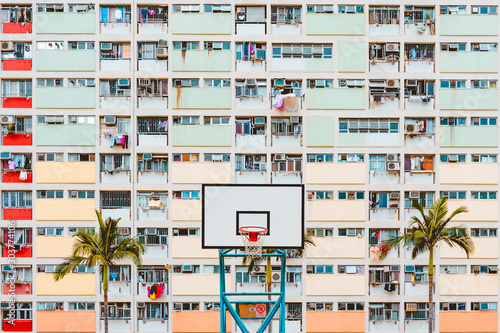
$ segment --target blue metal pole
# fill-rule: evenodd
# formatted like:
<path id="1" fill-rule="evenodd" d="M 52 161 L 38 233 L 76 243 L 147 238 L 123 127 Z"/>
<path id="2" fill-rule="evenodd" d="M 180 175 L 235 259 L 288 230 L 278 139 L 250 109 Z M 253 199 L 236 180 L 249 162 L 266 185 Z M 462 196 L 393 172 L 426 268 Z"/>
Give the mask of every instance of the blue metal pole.
<path id="1" fill-rule="evenodd" d="M 219 250 L 219 254 L 220 288 L 220 332 L 222 333 L 226 333 L 226 304 L 224 300 L 225 288 L 225 268 L 224 270 L 225 264 L 224 260 L 223 249 Z"/>
<path id="2" fill-rule="evenodd" d="M 234 309 L 233 306 L 230 305 L 228 299 L 224 296 L 221 297 L 224 299 L 223 302 L 229 304 L 227 307 L 227 308 L 231 315 L 234 319 L 236 323 L 243 333 L 250 333 L 241 319 L 238 314 Z"/>
<path id="3" fill-rule="evenodd" d="M 272 319 L 275 314 L 280 306 L 283 295 L 278 298 L 278 299 L 271 309 L 269 313 L 268 313 L 261 326 L 258 330 L 257 333 L 263 333 L 264 331 L 271 322 Z"/>
<path id="4" fill-rule="evenodd" d="M 280 309 L 279 328 L 279 332 L 281 333 L 285 333 L 285 326 L 286 322 L 285 321 L 286 317 L 285 300 L 285 292 L 286 284 L 285 286 L 286 274 L 286 251 L 283 252 L 283 253 L 281 265 L 281 272 L 280 291 L 282 294 Z"/>

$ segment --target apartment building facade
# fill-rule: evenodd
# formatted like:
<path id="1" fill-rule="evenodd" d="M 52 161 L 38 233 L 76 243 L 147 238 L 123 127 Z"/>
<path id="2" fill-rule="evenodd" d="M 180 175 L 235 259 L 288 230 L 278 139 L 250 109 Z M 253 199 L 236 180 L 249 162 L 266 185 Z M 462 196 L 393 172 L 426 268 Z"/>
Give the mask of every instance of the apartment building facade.
<path id="1" fill-rule="evenodd" d="M 290 250 L 286 275 L 273 274 L 274 283 L 286 278 L 287 298 L 286 332 L 427 332 L 428 256 L 411 259 L 412 243 L 379 260 L 384 241 L 404 231 L 418 201 L 427 209 L 440 196 L 448 196 L 450 210 L 465 204 L 470 212 L 456 217 L 452 225 L 463 225 L 471 234 L 477 249 L 469 260 L 457 249 L 441 246 L 435 256 L 435 332 L 498 332 L 498 177 L 498 31 L 498 3 L 489 0 L 445 2 L 422 1 L 417 6 L 404 1 L 337 2 L 304 0 L 267 2 L 253 0 L 236 4 L 186 1 L 164 3 L 159 1 L 33 2 L 20 0 L 1 4 L 1 88 L 2 236 L 7 239 L 9 223 L 15 225 L 15 265 L 9 265 L 7 250 L 2 252 L 2 332 L 103 332 L 101 273 L 81 266 L 58 283 L 53 281 L 54 266 L 71 253 L 75 232 L 96 229 L 95 208 L 105 217 L 119 218 L 122 237 L 136 236 L 147 247 L 142 268 L 125 261 L 110 269 L 110 332 L 219 332 L 219 271 L 217 250 L 200 250 L 201 183 L 306 184 L 306 227 L 316 244 L 300 255 Z M 249 273 L 239 259 L 228 260 L 226 284 L 234 291 L 265 291 L 262 266 Z M 16 276 L 15 326 L 8 322 L 7 298 L 11 273 Z M 228 329 L 238 331 L 233 322 Z"/>

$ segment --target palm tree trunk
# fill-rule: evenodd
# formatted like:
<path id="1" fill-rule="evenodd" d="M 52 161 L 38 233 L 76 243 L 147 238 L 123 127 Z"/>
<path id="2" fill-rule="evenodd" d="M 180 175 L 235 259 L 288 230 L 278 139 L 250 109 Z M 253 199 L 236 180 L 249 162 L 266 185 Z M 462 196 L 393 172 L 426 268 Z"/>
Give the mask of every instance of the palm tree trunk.
<path id="1" fill-rule="evenodd" d="M 104 303 L 104 333 L 108 333 L 108 267 L 104 267 L 103 270 L 103 283 Z"/>
<path id="2" fill-rule="evenodd" d="M 428 306 L 429 312 L 429 325 L 428 332 L 431 333 L 433 332 L 433 321 L 434 317 L 433 304 L 433 250 L 432 248 L 429 252 L 429 265 L 428 269 L 429 273 L 429 302 Z"/>
<path id="3" fill-rule="evenodd" d="M 271 257 L 267 257 L 266 272 L 266 282 L 267 292 L 269 293 L 271 292 L 272 274 Z M 268 333 L 272 333 L 272 319 L 269 323 L 268 328 Z M 271 295 L 268 295 L 268 300 L 271 300 Z"/>

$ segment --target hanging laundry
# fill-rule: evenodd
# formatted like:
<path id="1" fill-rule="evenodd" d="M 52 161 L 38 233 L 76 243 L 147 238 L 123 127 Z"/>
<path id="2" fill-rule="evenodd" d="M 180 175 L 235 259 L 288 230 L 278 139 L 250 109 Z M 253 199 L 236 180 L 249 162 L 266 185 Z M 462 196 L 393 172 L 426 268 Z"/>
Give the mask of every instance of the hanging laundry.
<path id="1" fill-rule="evenodd" d="M 298 105 L 298 100 L 297 95 L 293 94 L 288 94 L 283 96 L 283 107 L 285 110 L 286 111 L 290 112 L 294 112 L 298 111 L 299 106 Z"/>
<path id="2" fill-rule="evenodd" d="M 8 163 L 8 169 L 11 170 L 15 170 L 15 162 L 13 160 L 9 160 Z"/>
<path id="3" fill-rule="evenodd" d="M 143 19 L 141 20 L 146 20 L 147 18 L 148 11 L 147 8 L 143 8 L 141 11 L 141 16 L 139 17 Z"/>
<path id="4" fill-rule="evenodd" d="M 154 14 L 155 16 L 155 11 L 153 10 L 148 10 L 149 15 L 153 16 Z"/>
<path id="5" fill-rule="evenodd" d="M 23 170 L 23 171 L 20 172 L 19 176 L 19 180 L 23 181 L 27 180 L 28 176 L 27 172 Z"/>
<path id="6" fill-rule="evenodd" d="M 281 109 L 279 110 L 284 111 L 284 99 L 282 95 L 280 94 L 279 94 L 275 96 L 275 101 L 274 101 L 272 106 L 277 109 Z"/>

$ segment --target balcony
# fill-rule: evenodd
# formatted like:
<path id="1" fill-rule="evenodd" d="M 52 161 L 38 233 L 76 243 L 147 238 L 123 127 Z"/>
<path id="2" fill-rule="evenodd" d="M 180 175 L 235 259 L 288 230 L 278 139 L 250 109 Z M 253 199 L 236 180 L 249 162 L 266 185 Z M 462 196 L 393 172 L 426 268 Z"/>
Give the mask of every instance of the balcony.
<path id="1" fill-rule="evenodd" d="M 369 171 L 369 183 L 372 184 L 381 184 L 386 185 L 390 184 L 392 185 L 401 183 L 400 182 L 400 175 L 399 171 Z"/>
<path id="2" fill-rule="evenodd" d="M 96 204 L 95 199 L 36 199 L 36 220 L 41 221 L 95 221 L 95 210 Z"/>
<path id="3" fill-rule="evenodd" d="M 2 291 L 3 295 L 8 295 L 10 296 L 11 294 L 18 295 L 31 295 L 33 292 L 33 284 L 31 280 L 29 281 L 22 281 L 16 280 L 14 283 L 14 288 L 12 288 L 11 283 L 11 281 L 5 282 L 2 283 Z"/>
<path id="4" fill-rule="evenodd" d="M 306 311 L 307 322 L 305 332 L 312 333 L 365 333 L 365 311 Z"/>
<path id="5" fill-rule="evenodd" d="M 201 221 L 201 200 L 194 200 L 172 199 L 172 221 Z"/>
<path id="6" fill-rule="evenodd" d="M 306 203 L 307 222 L 333 222 L 337 221 L 340 222 L 364 222 L 366 218 L 366 204 L 365 200 L 308 200 Z"/>
<path id="7" fill-rule="evenodd" d="M 460 184 L 467 185 L 474 185 L 478 184 L 485 185 L 498 185 L 498 163 L 440 163 L 440 178 L 439 180 L 440 184 L 449 184 L 456 185 Z"/>
<path id="8" fill-rule="evenodd" d="M 302 172 L 300 171 L 272 171 L 271 174 L 271 183 L 274 184 L 302 184 Z"/>
<path id="9" fill-rule="evenodd" d="M 110 277 L 108 288 L 108 292 L 112 297 L 121 296 L 128 296 L 130 297 L 132 289 L 132 285 L 133 284 L 128 281 L 119 280 L 115 281 Z M 100 287 L 100 291 L 101 295 L 103 294 L 102 285 Z"/>
<path id="10" fill-rule="evenodd" d="M 36 283 L 36 295 L 39 296 L 95 296 L 96 292 L 95 287 L 96 283 L 95 278 L 95 274 L 91 273 L 73 273 L 69 274 L 63 279 L 57 282 L 54 281 L 54 273 L 35 273 Z"/>
<path id="11" fill-rule="evenodd" d="M 292 72 L 299 71 L 316 72 L 320 72 L 333 71 L 333 58 L 273 58 L 271 61 L 271 71 L 281 71 Z"/>
<path id="12" fill-rule="evenodd" d="M 372 221 L 398 221 L 399 219 L 399 211 L 400 211 L 398 207 L 393 207 L 395 208 L 378 208 L 370 209 L 369 212 L 369 220 Z"/>
<path id="13" fill-rule="evenodd" d="M 220 278 L 219 274 L 192 274 L 183 273 L 179 274 L 172 274 L 172 296 L 220 296 Z M 226 273 L 225 279 L 226 287 L 226 291 L 229 292 L 232 290 L 231 285 L 231 275 Z"/>
<path id="14" fill-rule="evenodd" d="M 195 236 L 173 236 L 172 239 L 172 259 L 218 259 L 218 250 L 210 249 L 201 249 L 201 237 Z M 199 276 L 198 274 L 193 276 Z"/>
<path id="15" fill-rule="evenodd" d="M 30 170 L 14 170 L 4 169 L 2 173 L 2 182 L 5 183 L 32 183 L 32 171 Z M 21 171 L 26 171 L 26 178 L 22 180 L 20 179 Z"/>
<path id="16" fill-rule="evenodd" d="M 330 116 L 307 116 L 306 119 L 307 136 L 306 139 L 306 146 L 311 147 L 334 147 L 334 132 L 335 134 L 334 125 L 334 118 Z"/>
<path id="17" fill-rule="evenodd" d="M 36 332 L 57 333 L 73 332 L 78 333 L 91 333 L 95 332 L 96 315 L 96 311 L 83 311 L 71 310 L 69 311 L 36 311 Z"/>
<path id="18" fill-rule="evenodd" d="M 413 59 L 409 60 L 405 60 L 404 64 L 405 68 L 405 72 L 410 73 L 434 73 L 435 69 L 435 61 L 432 59 Z"/>
<path id="19" fill-rule="evenodd" d="M 407 94 L 404 98 L 404 108 L 407 110 L 428 110 L 430 111 L 434 110 L 435 106 L 435 99 L 433 96 L 419 95 L 407 96 Z"/>
<path id="20" fill-rule="evenodd" d="M 100 179 L 101 183 L 116 184 L 123 184 L 130 183 L 132 177 L 131 170 L 114 169 L 112 170 L 101 170 L 100 173 Z"/>
<path id="21" fill-rule="evenodd" d="M 2 107 L 5 108 L 27 108 L 31 109 L 32 107 L 32 97 L 30 96 L 17 97 L 15 96 L 2 96 Z"/>
<path id="22" fill-rule="evenodd" d="M 440 147 L 498 147 L 498 126 L 441 126 Z"/>
<path id="23" fill-rule="evenodd" d="M 131 219 L 131 208 L 129 207 L 123 207 L 121 208 L 101 208 L 101 212 L 103 220 L 108 219 L 106 218 L 111 217 L 113 219 L 120 219 L 123 221 L 130 221 Z"/>
<path id="24" fill-rule="evenodd" d="M 439 332 L 444 333 L 460 332 L 481 333 L 491 333 L 498 332 L 498 311 L 439 311 Z"/>
<path id="25" fill-rule="evenodd" d="M 338 60 L 337 68 L 338 72 L 362 72 L 362 73 L 366 71 L 366 46 L 365 42 L 361 41 L 340 41 L 340 39 L 337 43 L 338 50 L 337 54 Z"/>
<path id="26" fill-rule="evenodd" d="M 37 87 L 36 90 L 37 97 L 36 102 L 36 107 L 40 109 L 94 109 L 96 106 L 96 89 L 93 87 Z"/>
<path id="27" fill-rule="evenodd" d="M 37 172 L 36 179 L 36 183 L 43 184 L 94 184 L 96 180 L 96 166 L 95 162 L 48 162 L 38 161 L 36 164 Z"/>
<path id="28" fill-rule="evenodd" d="M 171 50 L 172 70 L 175 72 L 181 71 L 190 72 L 227 72 L 231 71 L 231 50 Z"/>
<path id="29" fill-rule="evenodd" d="M 266 135 L 264 134 L 249 134 L 251 135 L 243 134 L 236 134 L 236 146 L 243 147 L 265 147 L 266 143 Z"/>
<path id="30" fill-rule="evenodd" d="M 95 125 L 76 125 L 70 124 L 66 125 L 62 124 L 38 124 L 36 129 L 37 133 L 36 144 L 38 146 L 95 146 L 95 132 L 96 130 Z"/>
<path id="31" fill-rule="evenodd" d="M 218 88 L 206 87 L 202 88 L 196 87 L 172 87 L 172 109 L 231 109 L 231 88 Z"/>
<path id="32" fill-rule="evenodd" d="M 470 256 L 471 259 L 498 259 L 498 237 L 472 237 L 472 240 L 475 246 L 475 250 Z M 450 247 L 445 244 L 441 244 L 439 252 L 440 254 L 440 258 L 445 259 L 468 259 L 464 251 L 456 247 Z"/>
<path id="33" fill-rule="evenodd" d="M 3 133 L 2 136 L 2 145 L 7 146 L 31 146 L 32 144 L 32 134 L 30 133 L 24 132 L 26 133 Z"/>
<path id="34" fill-rule="evenodd" d="M 14 244 L 15 256 L 17 258 L 31 258 L 32 256 L 33 247 L 32 244 Z M 6 247 L 2 248 L 2 257 L 6 258 L 9 256 L 9 252 L 10 248 L 9 247 Z"/>
<path id="35" fill-rule="evenodd" d="M 2 25 L 2 33 L 5 34 L 31 34 L 32 32 L 32 23 L 30 22 L 3 22 Z"/>
<path id="36" fill-rule="evenodd" d="M 168 332 L 169 323 L 168 319 L 141 319 L 139 320 L 138 321 L 138 332 L 146 332 L 150 333 L 157 332 Z"/>
<path id="37" fill-rule="evenodd" d="M 172 13 L 170 20 L 173 35 L 181 34 L 190 35 L 195 35 L 199 34 L 204 35 L 230 35 L 232 32 L 233 22 L 231 17 L 231 13 Z"/>
<path id="38" fill-rule="evenodd" d="M 95 28 L 96 14 L 91 12 L 87 13 L 71 12 L 36 12 L 36 34 L 95 34 Z"/>
<path id="39" fill-rule="evenodd" d="M 439 294 L 442 296 L 472 296 L 476 297 L 481 296 L 498 296 L 498 274 L 439 274 Z"/>
<path id="40" fill-rule="evenodd" d="M 311 296 L 365 296 L 365 274 L 307 274 L 306 296 Z"/>
<path id="41" fill-rule="evenodd" d="M 232 165 L 230 162 L 172 162 L 172 184 L 202 184 L 213 183 L 218 184 L 227 183 L 231 183 Z"/>
<path id="42" fill-rule="evenodd" d="M 498 89 L 472 89 L 440 89 L 440 109 L 445 110 L 497 110 L 499 106 L 498 101 Z"/>
<path id="43" fill-rule="evenodd" d="M 366 102 L 365 93 L 365 89 L 361 88 L 321 88 L 309 89 L 306 89 L 306 108 L 314 110 L 364 110 Z"/>
<path id="44" fill-rule="evenodd" d="M 163 184 L 167 183 L 168 174 L 166 171 L 154 170 L 139 170 L 138 175 L 138 183 L 142 184 L 146 183 L 150 183 Z"/>
<path id="45" fill-rule="evenodd" d="M 32 208 L 3 208 L 3 220 L 32 220 Z"/>
<path id="46" fill-rule="evenodd" d="M 314 163 L 306 163 L 306 178 L 305 182 L 308 184 L 319 184 L 323 185 L 332 184 L 348 184 L 353 185 L 355 184 L 364 185 L 366 181 L 365 178 L 366 171 L 364 162 L 335 163 L 325 162 L 318 162 Z"/>
<path id="47" fill-rule="evenodd" d="M 3 321 L 3 325 L 2 326 L 3 332 L 32 332 L 32 320 L 15 320 L 12 324 L 8 319 L 4 319 Z"/>
<path id="48" fill-rule="evenodd" d="M 339 139 L 339 146 L 350 146 L 363 147 L 367 146 L 378 147 L 395 147 L 399 146 L 399 133 L 338 133 Z"/>
<path id="49" fill-rule="evenodd" d="M 164 96 L 146 96 L 142 95 L 144 96 L 138 96 L 138 108 L 162 109 L 166 109 L 168 105 L 168 97 Z"/>
<path id="50" fill-rule="evenodd" d="M 32 60 L 30 59 L 3 59 L 2 62 L 2 70 L 7 71 L 31 71 L 32 67 Z"/>
<path id="51" fill-rule="evenodd" d="M 39 72 L 92 72 L 96 70 L 95 57 L 95 50 L 36 50 L 36 70 Z"/>
<path id="52" fill-rule="evenodd" d="M 100 70 L 103 71 L 118 71 L 127 72 L 131 70 L 131 63 L 130 59 L 101 59 L 100 62 Z"/>
<path id="53" fill-rule="evenodd" d="M 69 236 L 36 236 L 36 242 L 37 246 L 35 252 L 36 258 L 65 258 L 71 256 L 75 242 L 76 238 Z"/>
<path id="54" fill-rule="evenodd" d="M 498 36 L 498 15 L 484 15 L 462 14 L 456 14 L 454 15 L 440 15 L 439 22 L 440 20 L 440 35 L 445 36 Z"/>
<path id="55" fill-rule="evenodd" d="M 313 238 L 315 246 L 306 247 L 306 253 L 307 259 L 364 259 L 366 252 L 366 237 L 348 236 L 350 237 L 315 237 Z"/>
<path id="56" fill-rule="evenodd" d="M 440 60 L 440 73 L 498 73 L 498 59 L 499 53 L 497 52 L 460 51 L 452 52 L 441 51 L 439 56 Z"/>
<path id="57" fill-rule="evenodd" d="M 236 171 L 235 174 L 235 183 L 238 184 L 264 184 L 266 183 L 267 171 L 265 170 L 242 170 L 240 171 Z"/>
<path id="58" fill-rule="evenodd" d="M 228 125 L 172 125 L 172 146 L 188 147 L 189 146 L 218 147 L 230 147 L 232 142 L 232 127 Z"/>
<path id="59" fill-rule="evenodd" d="M 220 332 L 220 311 L 172 311 L 172 333 L 215 333 Z M 231 324 L 232 320 L 227 320 L 226 328 L 229 333 L 231 330 Z"/>
<path id="60" fill-rule="evenodd" d="M 356 35 L 365 36 L 365 24 L 366 16 L 363 14 L 346 14 L 340 13 L 336 14 L 322 13 L 316 13 L 314 14 L 306 14 L 307 27 L 306 32 L 307 35 Z"/>

